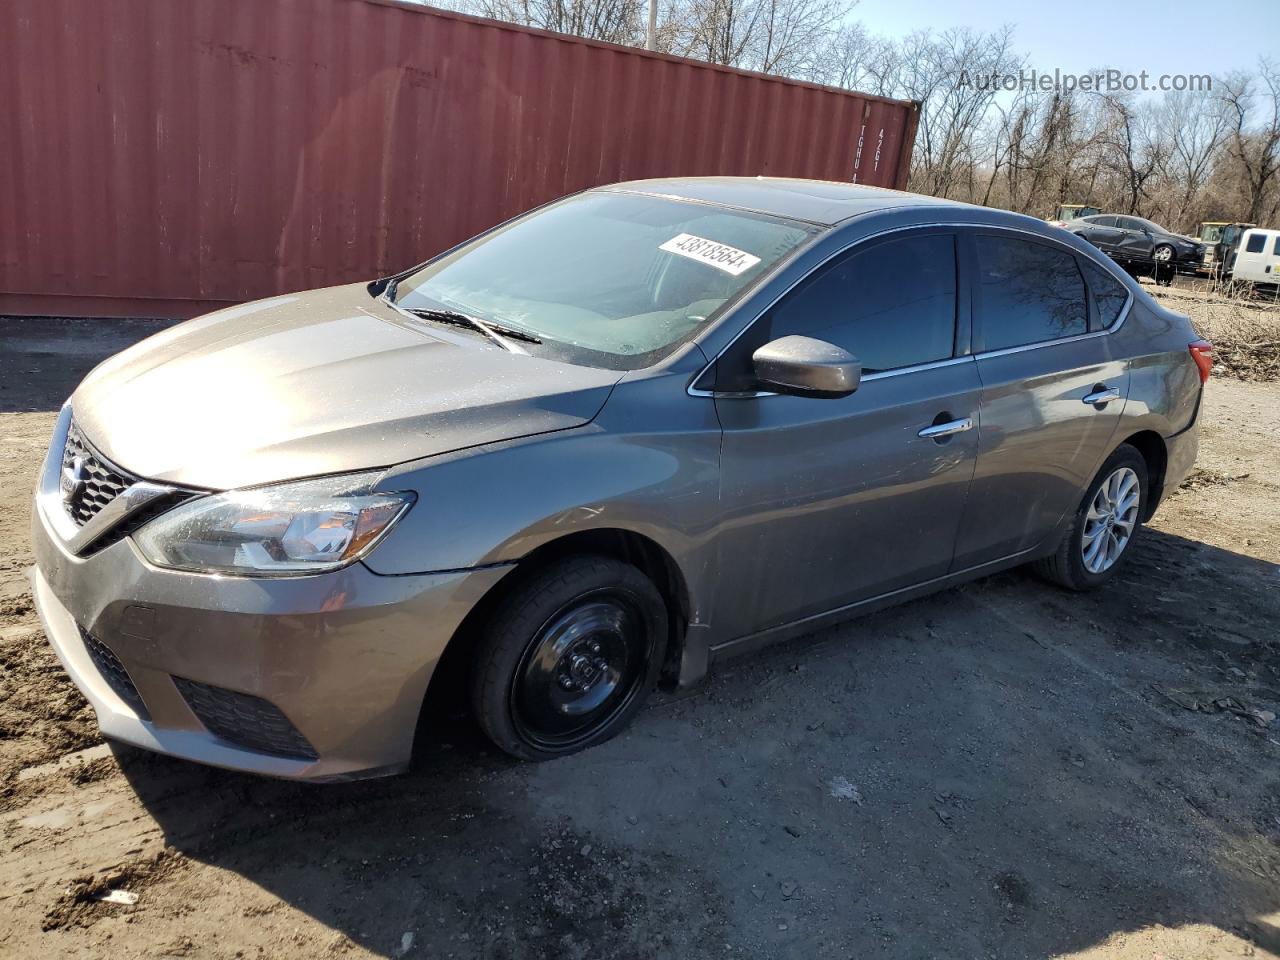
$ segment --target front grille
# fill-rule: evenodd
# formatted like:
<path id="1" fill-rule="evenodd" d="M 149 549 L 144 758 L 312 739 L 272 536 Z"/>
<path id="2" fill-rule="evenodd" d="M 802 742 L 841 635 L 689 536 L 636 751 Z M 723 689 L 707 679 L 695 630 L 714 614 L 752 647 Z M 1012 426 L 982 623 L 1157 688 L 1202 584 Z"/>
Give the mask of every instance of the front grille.
<path id="1" fill-rule="evenodd" d="M 198 719 L 211 733 L 232 744 L 261 753 L 297 759 L 316 760 L 318 755 L 310 743 L 275 705 L 262 698 L 181 678 L 174 676 L 174 683 Z"/>
<path id="2" fill-rule="evenodd" d="M 69 427 L 62 458 L 64 503 L 68 512 L 78 526 L 83 526 L 108 504 L 138 480 L 112 464 L 96 452 L 81 433 L 73 420 Z"/>
<path id="3" fill-rule="evenodd" d="M 72 421 L 69 427 L 62 459 L 62 487 L 64 507 L 77 526 L 82 527 L 105 507 L 141 480 L 113 464 L 97 452 Z M 156 498 L 127 516 L 108 530 L 104 531 L 80 552 L 89 553 L 103 549 L 130 535 L 146 523 L 189 499 L 199 495 L 197 491 L 174 489 L 170 493 Z"/>
<path id="4" fill-rule="evenodd" d="M 111 649 L 80 627 L 80 635 L 93 663 L 110 688 L 143 720 L 150 721 L 150 714 L 136 687 L 122 663 Z"/>

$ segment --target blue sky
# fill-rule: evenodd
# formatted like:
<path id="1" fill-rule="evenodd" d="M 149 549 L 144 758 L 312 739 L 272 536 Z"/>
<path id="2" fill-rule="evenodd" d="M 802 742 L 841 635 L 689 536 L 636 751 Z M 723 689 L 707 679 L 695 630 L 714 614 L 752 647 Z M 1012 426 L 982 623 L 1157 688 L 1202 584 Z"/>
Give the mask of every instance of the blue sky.
<path id="1" fill-rule="evenodd" d="M 1147 4 L 1130 0 L 1066 0 L 1014 3 L 985 0 L 860 0 L 851 15 L 874 33 L 900 36 L 917 29 L 965 26 L 986 32 L 1007 24 L 1014 27 L 1015 48 L 1029 55 L 1029 65 L 1037 70 L 1082 73 L 1103 65 L 1135 74 L 1145 69 L 1155 77 L 1161 74 L 1223 74 L 1235 69 L 1254 70 L 1261 54 L 1280 61 L 1280 4 L 1274 0 L 1166 0 Z"/>

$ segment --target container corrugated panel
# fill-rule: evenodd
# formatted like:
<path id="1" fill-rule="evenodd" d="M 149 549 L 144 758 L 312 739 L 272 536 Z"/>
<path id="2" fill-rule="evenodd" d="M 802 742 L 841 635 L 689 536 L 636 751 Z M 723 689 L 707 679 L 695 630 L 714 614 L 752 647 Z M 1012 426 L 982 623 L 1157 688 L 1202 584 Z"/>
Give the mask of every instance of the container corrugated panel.
<path id="1" fill-rule="evenodd" d="M 596 184 L 667 175 L 774 175 L 904 186 L 917 113 L 914 105 L 383 0 L 6 0 L 0 14 L 0 313 L 126 316 L 188 316 L 212 307 L 287 291 L 378 277 L 422 260 L 531 207 Z"/>

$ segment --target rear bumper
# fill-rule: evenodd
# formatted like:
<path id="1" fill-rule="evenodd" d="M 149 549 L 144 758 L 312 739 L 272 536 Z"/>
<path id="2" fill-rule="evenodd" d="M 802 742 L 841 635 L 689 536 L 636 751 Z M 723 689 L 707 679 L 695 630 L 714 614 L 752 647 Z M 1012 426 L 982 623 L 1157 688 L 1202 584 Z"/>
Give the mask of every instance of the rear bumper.
<path id="1" fill-rule="evenodd" d="M 222 767 L 293 779 L 336 780 L 398 772 L 409 763 L 418 715 L 434 667 L 468 611 L 510 567 L 410 576 L 378 576 L 360 564 L 326 575 L 271 580 L 210 576 L 158 569 L 148 564 L 128 537 L 86 558 L 70 555 L 37 504 L 32 529 L 36 565 L 31 574 L 37 611 L 59 659 L 95 710 L 104 735 L 143 748 Z M 247 748 L 213 732 L 217 719 L 181 680 L 214 687 L 225 704 L 270 704 L 268 719 L 293 728 L 311 750 L 265 752 Z M 262 720 L 252 709 L 232 716 L 235 723 Z M 143 706 L 130 706 L 129 683 Z M 110 651 L 89 650 L 94 639 Z M 116 669 L 102 669 L 113 654 Z"/>
<path id="2" fill-rule="evenodd" d="M 1196 401 L 1196 407 L 1190 424 L 1178 433 L 1164 438 L 1165 450 L 1165 469 L 1158 500 L 1151 504 L 1147 512 L 1147 519 L 1154 515 L 1159 506 L 1178 488 L 1191 472 L 1198 454 L 1199 418 L 1203 402 L 1203 387 Z"/>
<path id="3" fill-rule="evenodd" d="M 1197 408 L 1197 416 L 1190 426 L 1174 436 L 1166 438 L 1166 465 L 1162 496 L 1167 497 L 1172 491 L 1176 490 L 1191 472 L 1198 454 L 1199 408 Z"/>

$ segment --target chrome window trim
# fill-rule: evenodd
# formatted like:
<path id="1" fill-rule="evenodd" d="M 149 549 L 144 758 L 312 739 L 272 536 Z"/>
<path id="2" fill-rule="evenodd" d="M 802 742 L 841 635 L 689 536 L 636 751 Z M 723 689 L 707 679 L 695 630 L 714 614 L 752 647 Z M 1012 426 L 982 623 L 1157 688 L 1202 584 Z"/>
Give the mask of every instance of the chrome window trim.
<path id="1" fill-rule="evenodd" d="M 975 361 L 977 356 L 970 354 L 962 356 L 907 366 L 885 371 L 877 371 L 861 377 L 858 384 L 909 374 Z M 690 396 L 713 397 L 724 399 L 752 399 L 781 395 L 774 392 L 765 391 L 751 392 L 716 392 L 695 389 L 691 386 L 687 390 Z"/>
<path id="2" fill-rule="evenodd" d="M 694 397 L 728 399 L 753 399 L 777 396 L 780 394 L 765 391 L 753 392 L 724 391 L 720 392 L 697 389 L 691 385 L 685 390 L 688 395 Z M 701 376 L 701 372 L 692 381 L 696 382 L 697 378 Z"/>
<path id="3" fill-rule="evenodd" d="M 694 384 L 766 313 L 797 286 L 833 260 L 861 244 L 894 234 L 909 231 L 942 228 L 969 228 L 1021 234 L 1046 243 L 1077 257 L 1084 255 L 1086 259 L 1118 280 L 1114 272 L 1114 262 L 1108 259 L 1104 262 L 1089 252 L 1084 254 L 1059 240 L 1024 228 L 967 221 L 932 221 L 891 228 L 853 240 L 837 249 L 815 266 L 790 284 L 760 310 L 690 379 L 686 392 L 691 397 L 732 399 L 750 399 L 777 396 L 775 392 L 721 392 L 694 388 Z M 1135 301 L 1134 293 L 1120 280 L 1127 293 L 1127 300 L 1115 322 L 1107 328 L 1062 338 L 971 354 L 869 374 L 861 378 L 861 383 L 959 363 L 1023 352 L 1044 347 L 1109 335 L 1122 328 Z M 1082 277 L 1088 290 L 1088 281 Z"/>
<path id="4" fill-rule="evenodd" d="M 976 359 L 972 353 L 960 356 L 897 368 L 885 371 L 876 371 L 861 378 L 860 383 L 882 379 L 956 365 L 961 363 L 972 362 Z"/>
<path id="5" fill-rule="evenodd" d="M 977 359 L 984 359 L 1020 353 L 1052 346 L 1107 336 L 1119 329 L 1127 317 L 1133 302 L 1133 296 L 1130 291 L 1129 298 L 1114 324 L 1109 328 L 1046 341 L 1039 341 L 1029 344 L 981 352 L 973 355 Z"/>

